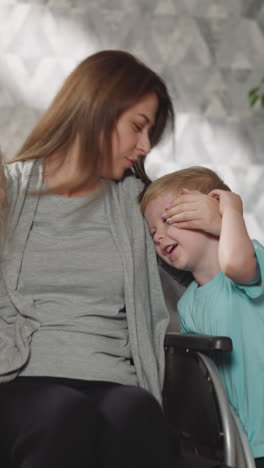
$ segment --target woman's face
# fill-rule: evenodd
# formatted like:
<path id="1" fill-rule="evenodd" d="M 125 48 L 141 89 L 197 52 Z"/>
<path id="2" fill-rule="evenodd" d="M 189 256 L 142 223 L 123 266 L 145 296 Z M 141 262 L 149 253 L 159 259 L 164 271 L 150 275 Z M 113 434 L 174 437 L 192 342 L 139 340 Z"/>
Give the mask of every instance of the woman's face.
<path id="1" fill-rule="evenodd" d="M 150 138 L 149 138 L 151 130 L 154 125 L 159 103 L 156 94 L 152 93 L 143 97 L 139 101 L 124 112 L 119 118 L 113 133 L 112 140 L 112 163 L 110 167 L 102 170 L 101 177 L 117 180 L 121 178 L 126 170 L 132 167 L 138 160 L 146 155 L 151 150 Z"/>

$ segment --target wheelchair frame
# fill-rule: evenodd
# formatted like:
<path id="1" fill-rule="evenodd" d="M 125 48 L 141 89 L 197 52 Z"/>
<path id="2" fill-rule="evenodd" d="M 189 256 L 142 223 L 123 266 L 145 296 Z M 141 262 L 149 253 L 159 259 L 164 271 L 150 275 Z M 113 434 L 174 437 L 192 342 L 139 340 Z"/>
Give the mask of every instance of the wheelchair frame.
<path id="1" fill-rule="evenodd" d="M 166 369 L 163 395 L 165 412 L 175 436 L 175 443 L 180 443 L 180 448 L 183 458 L 186 457 L 186 466 L 204 467 L 241 468 L 255 468 L 255 462 L 245 433 L 238 417 L 231 407 L 227 399 L 226 393 L 214 361 L 210 355 L 216 352 L 232 352 L 232 342 L 230 338 L 182 334 L 178 332 L 168 332 L 165 341 Z M 201 423 L 191 420 L 194 418 L 202 419 Z M 192 402 L 194 395 L 196 400 L 196 409 Z M 208 447 L 204 447 L 208 438 Z"/>

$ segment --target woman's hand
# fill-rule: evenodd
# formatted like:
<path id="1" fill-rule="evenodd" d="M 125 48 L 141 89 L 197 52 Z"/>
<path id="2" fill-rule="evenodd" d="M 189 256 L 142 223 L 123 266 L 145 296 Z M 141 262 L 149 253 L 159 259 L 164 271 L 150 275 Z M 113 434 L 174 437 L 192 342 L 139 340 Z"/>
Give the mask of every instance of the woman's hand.
<path id="1" fill-rule="evenodd" d="M 221 227 L 221 215 L 219 209 L 219 204 L 215 197 L 203 194 L 197 190 L 181 189 L 182 195 L 177 198 L 176 200 L 166 207 L 165 211 L 162 215 L 163 219 L 166 219 L 168 224 L 174 224 L 179 228 L 193 229 L 202 230 L 211 234 L 218 236 L 220 235 Z"/>

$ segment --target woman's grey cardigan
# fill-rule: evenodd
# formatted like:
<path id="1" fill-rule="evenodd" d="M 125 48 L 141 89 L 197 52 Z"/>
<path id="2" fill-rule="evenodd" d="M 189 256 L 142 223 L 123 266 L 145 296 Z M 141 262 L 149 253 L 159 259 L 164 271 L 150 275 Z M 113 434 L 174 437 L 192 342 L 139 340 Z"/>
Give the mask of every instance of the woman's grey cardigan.
<path id="1" fill-rule="evenodd" d="M 154 247 L 136 201 L 136 197 L 142 186 L 141 182 L 131 175 L 118 182 L 109 183 L 106 199 L 106 210 L 109 224 L 123 262 L 126 310 L 132 354 L 140 386 L 148 390 L 161 402 L 161 394 L 164 376 L 164 354 L 163 343 L 169 320 L 169 314 L 166 307 L 160 281 Z M 0 316 L 0 382 L 11 380 L 17 376 L 29 358 L 31 336 L 39 327 L 39 322 L 35 312 L 34 301 L 24 297 L 17 291 L 19 273 L 25 246 L 33 221 L 39 197 L 30 195 L 29 191 L 42 189 L 42 163 L 36 161 L 18 162 L 6 166 L 7 188 L 7 195 L 9 206 L 9 221 L 8 225 L 9 239 L 7 251 L 2 262 L 3 270 L 1 285 Z"/>

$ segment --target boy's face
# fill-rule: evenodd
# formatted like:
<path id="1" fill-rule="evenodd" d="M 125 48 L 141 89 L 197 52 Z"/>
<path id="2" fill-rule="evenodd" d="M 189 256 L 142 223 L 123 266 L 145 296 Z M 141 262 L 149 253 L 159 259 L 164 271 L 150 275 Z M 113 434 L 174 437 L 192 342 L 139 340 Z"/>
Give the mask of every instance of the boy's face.
<path id="1" fill-rule="evenodd" d="M 156 252 L 164 261 L 175 268 L 195 273 L 202 264 L 207 244 L 207 238 L 205 233 L 197 230 L 185 229 L 181 229 L 175 226 L 167 224 L 167 222 L 163 220 L 161 216 L 164 212 L 167 205 L 176 199 L 175 194 L 167 193 L 160 196 L 149 202 L 145 210 L 144 215 L 148 224 L 150 233 L 154 241 Z"/>

